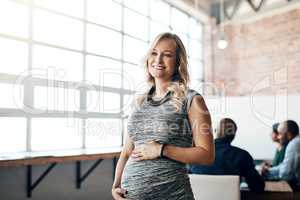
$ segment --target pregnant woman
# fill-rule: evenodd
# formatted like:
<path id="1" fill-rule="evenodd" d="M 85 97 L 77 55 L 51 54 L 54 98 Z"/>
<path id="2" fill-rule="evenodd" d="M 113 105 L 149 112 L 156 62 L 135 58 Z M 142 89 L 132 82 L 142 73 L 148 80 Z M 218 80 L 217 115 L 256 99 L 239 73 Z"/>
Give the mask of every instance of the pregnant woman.
<path id="1" fill-rule="evenodd" d="M 112 188 L 112 195 L 115 200 L 129 199 L 132 200 L 182 200 L 194 200 L 194 199 L 187 172 L 186 165 L 191 163 L 205 165 L 209 165 L 213 163 L 214 159 L 214 150 L 213 137 L 211 131 L 211 121 L 209 112 L 202 96 L 187 86 L 189 79 L 187 64 L 187 57 L 185 48 L 181 40 L 177 35 L 170 33 L 163 33 L 157 36 L 149 50 L 145 60 L 145 67 L 147 74 L 147 81 L 150 85 L 149 90 L 138 98 L 128 120 L 128 134 L 116 168 L 115 179 Z"/>

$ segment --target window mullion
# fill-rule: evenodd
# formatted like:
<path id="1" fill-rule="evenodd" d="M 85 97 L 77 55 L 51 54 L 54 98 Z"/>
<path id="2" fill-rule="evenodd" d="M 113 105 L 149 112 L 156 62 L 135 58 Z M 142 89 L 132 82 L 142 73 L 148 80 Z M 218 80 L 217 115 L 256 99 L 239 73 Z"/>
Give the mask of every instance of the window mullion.
<path id="1" fill-rule="evenodd" d="M 34 27 L 33 20 L 33 8 L 34 0 L 31 0 L 29 6 L 30 7 L 29 12 L 29 22 L 28 26 L 29 26 L 28 32 L 29 30 L 28 51 L 28 71 L 29 73 L 32 69 L 33 51 L 32 52 L 33 46 L 33 25 Z M 34 88 L 32 80 L 31 80 L 24 82 L 24 105 L 30 108 L 34 108 Z M 31 131 L 32 133 L 31 121 L 31 117 L 27 116 L 26 120 L 27 118 L 26 143 L 26 151 L 31 153 L 32 149 L 32 142 L 31 137 L 32 139 Z"/>
<path id="2" fill-rule="evenodd" d="M 121 122 L 121 127 L 120 125 L 121 131 L 121 144 L 123 147 L 124 139 L 124 121 L 123 117 L 124 113 L 123 109 L 124 101 L 124 90 L 123 92 L 124 86 L 124 34 L 124 9 L 125 9 L 124 5 L 124 1 L 122 0 L 121 17 L 121 32 L 122 36 L 121 41 L 122 42 L 121 47 L 121 61 L 122 59 L 121 66 L 121 83 L 120 102 Z"/>
<path id="3" fill-rule="evenodd" d="M 83 83 L 86 83 L 87 78 L 86 77 L 86 70 L 87 72 L 86 65 L 86 45 L 87 27 L 87 0 L 84 0 L 84 4 L 83 19 L 84 17 L 83 24 L 83 62 L 82 77 Z M 86 112 L 87 106 L 87 91 L 86 87 L 81 87 L 80 92 L 80 111 Z M 81 123 L 82 127 L 81 125 L 82 144 L 82 148 L 85 149 L 86 147 L 86 118 L 82 118 Z"/>

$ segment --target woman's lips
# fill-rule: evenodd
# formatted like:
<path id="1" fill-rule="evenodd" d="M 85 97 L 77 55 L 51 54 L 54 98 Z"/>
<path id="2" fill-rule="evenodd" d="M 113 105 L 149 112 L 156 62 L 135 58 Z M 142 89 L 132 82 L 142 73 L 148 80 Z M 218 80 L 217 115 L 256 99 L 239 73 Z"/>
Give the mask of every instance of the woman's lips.
<path id="1" fill-rule="evenodd" d="M 161 70 L 165 69 L 165 67 L 161 65 L 154 65 L 153 68 L 156 69 Z"/>

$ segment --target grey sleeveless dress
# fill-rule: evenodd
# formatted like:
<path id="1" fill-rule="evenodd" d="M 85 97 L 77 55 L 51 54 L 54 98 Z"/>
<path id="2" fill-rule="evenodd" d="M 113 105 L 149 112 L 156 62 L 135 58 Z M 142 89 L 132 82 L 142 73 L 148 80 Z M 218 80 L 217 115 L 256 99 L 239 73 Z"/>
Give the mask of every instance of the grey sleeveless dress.
<path id="1" fill-rule="evenodd" d="M 185 164 L 177 161 L 166 158 L 159 158 L 154 160 L 136 161 L 129 158 L 124 169 L 121 183 L 121 187 L 128 191 L 126 198 L 133 200 L 194 200 L 194 198 Z M 191 147 L 192 143 L 192 135 L 188 119 L 187 111 L 191 103 L 193 96 L 199 94 L 193 90 L 188 90 L 187 96 L 182 104 L 182 111 L 176 112 L 174 107 L 170 102 L 171 93 L 170 92 L 159 101 L 154 101 L 150 98 L 154 88 L 152 88 L 149 93 L 147 99 L 132 113 L 128 120 L 128 134 L 133 139 L 135 146 L 146 143 L 147 141 L 154 140 L 159 142 L 181 147 Z"/>

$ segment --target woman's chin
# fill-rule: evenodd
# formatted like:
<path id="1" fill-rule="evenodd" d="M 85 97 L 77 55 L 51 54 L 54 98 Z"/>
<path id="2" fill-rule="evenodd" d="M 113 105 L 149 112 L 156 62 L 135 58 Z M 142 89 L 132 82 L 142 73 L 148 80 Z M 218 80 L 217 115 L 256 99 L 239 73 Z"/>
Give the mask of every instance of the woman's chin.
<path id="1" fill-rule="evenodd" d="M 165 80 L 171 80 L 171 77 L 170 79 L 169 74 L 167 74 L 164 72 L 156 72 L 151 74 L 154 79 Z"/>
<path id="2" fill-rule="evenodd" d="M 150 74 L 152 75 L 152 77 L 156 78 L 160 78 L 164 76 L 164 74 L 159 72 L 154 73 Z"/>

